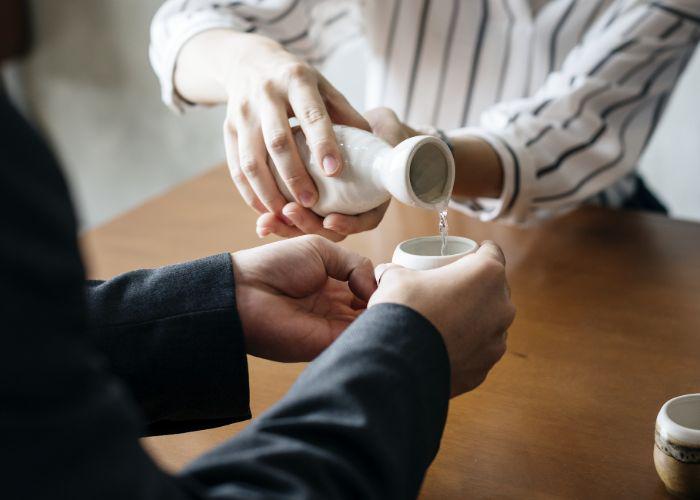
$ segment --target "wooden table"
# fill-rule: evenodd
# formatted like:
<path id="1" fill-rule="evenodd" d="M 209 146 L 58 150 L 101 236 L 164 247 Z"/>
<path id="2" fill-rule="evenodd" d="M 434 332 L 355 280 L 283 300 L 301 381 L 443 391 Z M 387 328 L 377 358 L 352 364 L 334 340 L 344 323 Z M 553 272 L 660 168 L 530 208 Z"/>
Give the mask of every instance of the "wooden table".
<path id="1" fill-rule="evenodd" d="M 647 214 L 620 213 L 587 208 L 530 230 L 483 224 L 450 212 L 450 233 L 498 241 L 507 254 L 509 279 L 519 314 L 510 332 L 508 353 L 479 389 L 452 401 L 440 452 L 426 477 L 422 493 L 423 498 L 665 498 L 664 490 L 654 471 L 652 457 L 654 418 L 663 401 L 680 394 L 700 391 L 700 225 Z M 242 205 L 222 167 L 182 186 L 85 235 L 83 240 L 93 277 L 106 277 L 135 268 L 157 266 L 220 252 L 236 250 L 265 243 L 254 235 L 254 214 Z M 393 204 L 378 231 L 352 236 L 344 244 L 380 262 L 388 260 L 396 243 L 409 237 L 437 233 L 437 215 Z M 163 467 L 172 471 L 239 431 L 246 423 L 211 430 L 143 440 L 145 445 Z M 253 414 L 259 414 L 282 396 L 304 366 L 249 359 Z"/>

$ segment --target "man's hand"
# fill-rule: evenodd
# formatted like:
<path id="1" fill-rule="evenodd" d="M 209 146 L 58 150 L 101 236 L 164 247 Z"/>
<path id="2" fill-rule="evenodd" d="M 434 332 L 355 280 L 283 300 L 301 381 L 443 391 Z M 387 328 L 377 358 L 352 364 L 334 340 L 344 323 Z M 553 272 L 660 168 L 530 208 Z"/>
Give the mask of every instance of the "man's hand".
<path id="1" fill-rule="evenodd" d="M 370 307 L 380 303 L 394 303 L 407 306 L 422 314 L 440 331 L 448 352 L 451 368 L 451 391 L 453 397 L 473 389 L 482 383 L 491 368 L 505 354 L 507 329 L 514 319 L 515 313 L 505 275 L 505 260 L 500 248 L 491 242 L 485 242 L 477 251 L 447 266 L 427 271 L 415 271 L 392 265 L 382 274 L 379 287 L 369 302 Z"/>
<path id="2" fill-rule="evenodd" d="M 364 309 L 376 287 L 372 264 L 368 259 L 344 249 L 318 236 L 305 236 L 243 251 L 232 254 L 237 307 L 242 324 L 248 353 L 262 358 L 288 362 L 309 361 L 325 349 Z"/>
<path id="3" fill-rule="evenodd" d="M 283 217 L 293 225 L 286 224 L 273 214 L 269 213 L 262 214 L 259 218 L 257 224 L 257 234 L 262 237 L 272 234 L 284 237 L 291 237 L 303 234 L 318 234 L 334 241 L 342 240 L 348 235 L 374 229 L 381 221 L 389 205 L 389 202 L 367 212 L 354 216 L 335 213 L 322 218 L 310 210 L 295 202 L 286 205 L 282 210 Z M 401 122 L 393 111 L 387 108 L 376 108 L 364 114 L 373 133 L 393 146 L 420 133 Z"/>

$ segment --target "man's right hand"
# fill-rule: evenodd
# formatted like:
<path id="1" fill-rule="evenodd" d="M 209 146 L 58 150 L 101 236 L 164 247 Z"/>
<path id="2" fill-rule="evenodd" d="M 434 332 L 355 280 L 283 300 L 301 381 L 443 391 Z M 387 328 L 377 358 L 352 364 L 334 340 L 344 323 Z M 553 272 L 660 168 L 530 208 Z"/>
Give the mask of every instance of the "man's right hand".
<path id="1" fill-rule="evenodd" d="M 423 315 L 438 329 L 442 336 L 447 349 L 451 367 L 451 393 L 453 397 L 472 390 L 482 383 L 491 368 L 505 354 L 507 330 L 514 318 L 515 309 L 510 300 L 510 294 L 505 273 L 505 259 L 499 247 L 491 242 L 484 242 L 477 251 L 447 266 L 427 271 L 415 271 L 392 265 L 382 273 L 378 289 L 371 298 L 369 306 L 381 303 L 393 303 L 407 306 Z"/>

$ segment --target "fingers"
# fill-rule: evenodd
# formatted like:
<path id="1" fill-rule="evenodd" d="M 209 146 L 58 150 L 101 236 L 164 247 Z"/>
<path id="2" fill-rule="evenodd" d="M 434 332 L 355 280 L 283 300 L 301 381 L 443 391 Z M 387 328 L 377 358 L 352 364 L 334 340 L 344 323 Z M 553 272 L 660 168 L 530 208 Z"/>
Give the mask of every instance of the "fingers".
<path id="1" fill-rule="evenodd" d="M 225 151 L 231 177 L 235 185 L 244 201 L 258 212 L 262 213 L 267 211 L 266 207 L 262 204 L 249 184 L 247 179 L 239 167 L 239 159 L 237 142 L 235 132 L 230 126 L 227 119 L 224 124 L 224 128 L 223 132 Z"/>
<path id="2" fill-rule="evenodd" d="M 372 262 L 366 258 L 321 238 L 316 238 L 311 241 L 316 247 L 323 260 L 328 276 L 341 281 L 347 281 L 350 289 L 357 298 L 364 302 L 367 303 L 377 287 L 375 280 Z"/>
<path id="3" fill-rule="evenodd" d="M 341 214 L 329 214 L 323 221 L 323 227 L 330 230 L 343 235 L 348 235 L 366 231 L 376 228 L 381 221 L 391 201 L 387 202 L 376 208 L 364 213 L 358 215 L 352 216 Z"/>
<path id="4" fill-rule="evenodd" d="M 475 255 L 484 257 L 490 259 L 494 260 L 505 266 L 506 263 L 505 256 L 501 249 L 497 244 L 492 241 L 486 240 L 481 245 L 476 252 Z"/>
<path id="5" fill-rule="evenodd" d="M 295 200 L 303 206 L 310 207 L 316 203 L 318 196 L 316 188 L 312 180 L 299 156 L 289 123 L 287 115 L 286 104 L 279 98 L 275 96 L 269 91 L 262 94 L 260 106 L 260 114 L 261 126 L 265 145 L 280 176 Z"/>
<path id="6" fill-rule="evenodd" d="M 283 214 L 302 232 L 306 234 L 317 234 L 335 242 L 340 241 L 346 236 L 323 227 L 323 220 L 316 214 L 310 210 L 303 207 L 295 203 L 289 203 L 283 209 Z"/>
<path id="7" fill-rule="evenodd" d="M 340 92 L 321 75 L 319 73 L 318 78 L 318 87 L 321 94 L 325 99 L 328 111 L 333 123 L 340 124 L 362 129 L 371 132 L 371 128 L 368 122 L 349 102 L 341 92 Z"/>
<path id="8" fill-rule="evenodd" d="M 237 125 L 237 136 L 239 163 L 240 170 L 244 175 L 250 187 L 263 205 L 271 212 L 281 214 L 282 208 L 287 202 L 280 192 L 272 173 L 267 163 L 267 153 L 261 130 L 256 120 L 251 117 L 249 111 L 244 107 L 238 112 Z"/>
<path id="9" fill-rule="evenodd" d="M 304 234 L 297 228 L 286 223 L 281 220 L 274 214 L 267 212 L 259 216 L 256 223 L 256 232 L 259 237 L 263 238 L 271 234 L 286 238 L 300 236 Z"/>
<path id="10" fill-rule="evenodd" d="M 343 162 L 327 109 L 319 91 L 315 74 L 305 66 L 300 65 L 293 70 L 290 80 L 289 89 L 289 102 L 302 128 L 308 145 L 318 165 L 320 165 L 326 175 L 333 176 L 340 174 L 343 167 Z"/>
<path id="11" fill-rule="evenodd" d="M 394 147 L 412 135 L 407 127 L 403 125 L 394 111 L 389 108 L 381 107 L 370 110 L 364 114 L 371 127 L 373 133 Z"/>

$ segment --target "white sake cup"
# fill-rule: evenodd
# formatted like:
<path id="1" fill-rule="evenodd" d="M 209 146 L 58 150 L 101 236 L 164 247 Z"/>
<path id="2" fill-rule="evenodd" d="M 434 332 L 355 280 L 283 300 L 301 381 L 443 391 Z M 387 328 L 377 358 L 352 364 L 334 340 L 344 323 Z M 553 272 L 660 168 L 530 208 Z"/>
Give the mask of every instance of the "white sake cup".
<path id="1" fill-rule="evenodd" d="M 655 467 L 659 476 L 670 493 L 679 497 L 700 498 L 700 393 L 680 396 L 667 401 L 662 407 L 656 419 L 654 457 Z"/>
<path id="2" fill-rule="evenodd" d="M 475 251 L 479 247 L 476 242 L 467 238 L 456 236 L 448 236 L 445 255 L 441 255 L 441 236 L 430 236 L 410 239 L 399 244 L 393 254 L 392 263 L 416 270 L 426 270 L 438 268 L 450 264 Z"/>

